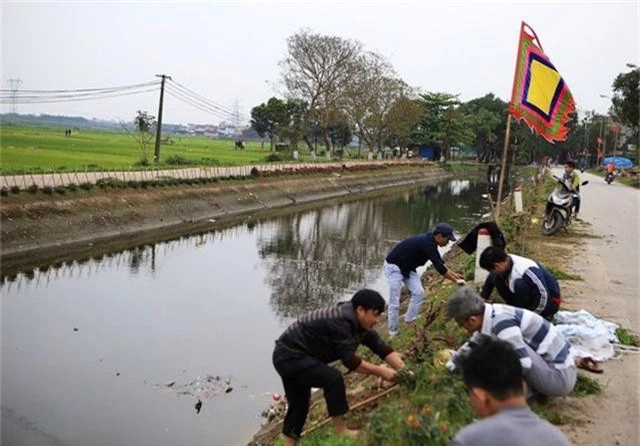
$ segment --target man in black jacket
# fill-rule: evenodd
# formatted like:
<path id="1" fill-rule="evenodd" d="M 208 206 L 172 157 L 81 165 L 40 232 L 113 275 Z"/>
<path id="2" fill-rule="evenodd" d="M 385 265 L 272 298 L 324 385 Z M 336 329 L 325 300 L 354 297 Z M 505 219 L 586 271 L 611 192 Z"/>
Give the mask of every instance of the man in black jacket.
<path id="1" fill-rule="evenodd" d="M 340 359 L 348 369 L 361 373 L 377 375 L 388 381 L 394 381 L 397 370 L 405 366 L 398 354 L 382 340 L 373 328 L 378 321 L 385 308 L 385 301 L 378 292 L 366 288 L 355 293 L 350 302 L 344 302 L 332 307 L 313 311 L 303 316 L 287 328 L 277 341 L 273 356 L 273 363 L 282 380 L 289 408 L 285 416 L 283 430 L 285 446 L 295 445 L 300 437 L 309 409 L 310 391 L 312 387 L 323 389 L 329 415 L 338 434 L 356 437 L 358 431 L 349 430 L 345 424 L 344 415 L 349 411 L 343 377 L 338 370 L 326 364 Z M 393 368 L 378 366 L 368 362 L 356 355 L 356 350 L 360 344 L 364 344 Z"/>

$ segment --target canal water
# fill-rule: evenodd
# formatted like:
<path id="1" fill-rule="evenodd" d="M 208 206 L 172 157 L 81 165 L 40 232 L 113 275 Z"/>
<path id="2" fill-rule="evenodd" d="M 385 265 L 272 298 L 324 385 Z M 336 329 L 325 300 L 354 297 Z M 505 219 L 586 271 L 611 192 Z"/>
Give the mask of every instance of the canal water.
<path id="1" fill-rule="evenodd" d="M 245 445 L 261 424 L 260 412 L 270 404 L 272 392 L 282 392 L 281 383 L 270 362 L 274 341 L 291 320 L 306 311 L 348 299 L 355 291 L 365 286 L 379 290 L 386 298 L 388 294 L 382 270 L 383 259 L 393 244 L 405 237 L 425 231 L 441 221 L 448 221 L 462 234 L 480 219 L 485 184 L 456 180 L 407 190 L 382 198 L 369 198 L 260 221 L 252 220 L 227 229 L 187 237 L 86 260 L 60 264 L 4 278 L 0 288 L 2 296 L 1 439 L 3 445 L 20 446 L 54 445 L 93 446 Z M 195 407 L 198 400 L 203 404 L 198 411 Z"/>

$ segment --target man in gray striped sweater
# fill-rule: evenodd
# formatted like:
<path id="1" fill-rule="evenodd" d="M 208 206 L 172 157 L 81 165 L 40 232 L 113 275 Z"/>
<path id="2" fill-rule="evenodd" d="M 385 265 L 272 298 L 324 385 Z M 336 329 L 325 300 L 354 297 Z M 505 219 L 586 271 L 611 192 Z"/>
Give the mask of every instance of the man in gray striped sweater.
<path id="1" fill-rule="evenodd" d="M 466 287 L 457 290 L 448 300 L 446 309 L 447 317 L 452 318 L 463 328 L 474 335 L 453 356 L 447 365 L 450 370 L 456 369 L 464 355 L 476 345 L 479 334 L 495 336 L 511 344 L 519 358 L 524 372 L 525 380 L 529 387 L 529 395 L 540 394 L 548 396 L 563 396 L 569 394 L 575 385 L 577 377 L 577 368 L 568 343 L 554 325 L 532 311 L 501 304 L 487 304 L 474 289 Z"/>

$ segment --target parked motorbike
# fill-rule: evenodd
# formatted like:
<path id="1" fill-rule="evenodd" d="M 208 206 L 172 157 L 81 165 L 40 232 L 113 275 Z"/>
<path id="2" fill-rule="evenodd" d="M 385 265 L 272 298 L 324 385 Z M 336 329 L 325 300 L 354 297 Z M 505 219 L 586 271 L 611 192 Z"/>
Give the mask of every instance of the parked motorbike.
<path id="1" fill-rule="evenodd" d="M 559 184 L 548 197 L 545 209 L 545 215 L 542 224 L 542 235 L 553 235 L 561 228 L 566 228 L 573 222 L 573 208 L 576 200 L 579 196 L 579 192 L 573 189 L 569 180 L 558 177 L 554 175 L 554 179 L 556 179 Z M 588 180 L 581 183 L 582 187 L 588 184 Z"/>
<path id="2" fill-rule="evenodd" d="M 613 172 L 607 172 L 605 176 L 605 181 L 610 185 L 613 181 L 615 177 L 615 173 Z"/>

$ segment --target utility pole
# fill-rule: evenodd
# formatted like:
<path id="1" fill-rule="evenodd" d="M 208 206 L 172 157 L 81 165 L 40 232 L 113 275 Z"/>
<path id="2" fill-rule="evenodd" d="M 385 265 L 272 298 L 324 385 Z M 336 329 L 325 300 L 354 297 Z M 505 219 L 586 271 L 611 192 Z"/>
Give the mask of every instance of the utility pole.
<path id="1" fill-rule="evenodd" d="M 161 131 L 162 122 L 163 104 L 164 93 L 165 81 L 167 79 L 171 80 L 171 77 L 163 74 L 155 76 L 161 78 L 161 88 L 159 106 L 157 125 L 156 137 L 154 155 L 154 162 L 159 162 L 160 151 Z"/>
<path id="2" fill-rule="evenodd" d="M 15 114 L 16 112 L 16 108 L 17 92 L 21 84 L 23 83 L 21 79 L 15 78 L 11 78 L 6 81 L 10 85 L 11 94 L 11 98 L 10 100 L 11 104 L 10 109 L 10 113 Z"/>

